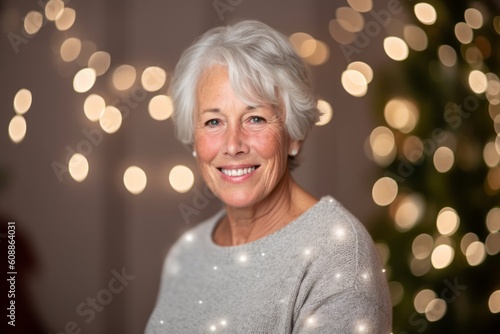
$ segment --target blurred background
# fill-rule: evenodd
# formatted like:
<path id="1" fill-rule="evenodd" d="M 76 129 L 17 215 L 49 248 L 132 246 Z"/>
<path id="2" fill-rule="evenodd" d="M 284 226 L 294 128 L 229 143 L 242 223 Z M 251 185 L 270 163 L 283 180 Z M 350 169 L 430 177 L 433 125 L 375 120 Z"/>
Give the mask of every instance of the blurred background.
<path id="1" fill-rule="evenodd" d="M 4 325 L 7 333 L 142 333 L 155 303 L 163 258 L 174 241 L 184 232 L 222 208 L 201 182 L 191 151 L 175 140 L 167 82 L 182 51 L 207 29 L 240 19 L 258 19 L 289 36 L 294 47 L 310 66 L 315 90 L 325 115 L 311 133 L 301 153 L 301 164 L 293 173 L 298 182 L 318 197 L 331 193 L 368 227 L 384 262 L 394 307 L 394 333 L 496 333 L 500 327 L 500 194 L 500 1 L 454 1 L 290 0 L 150 0 L 26 1 L 0 0 L 0 19 L 3 36 L 0 48 L 1 89 L 0 94 L 0 244 L 4 265 L 7 259 L 8 222 L 16 222 L 16 327 Z M 2 306 L 7 307 L 9 287 L 2 278 Z"/>

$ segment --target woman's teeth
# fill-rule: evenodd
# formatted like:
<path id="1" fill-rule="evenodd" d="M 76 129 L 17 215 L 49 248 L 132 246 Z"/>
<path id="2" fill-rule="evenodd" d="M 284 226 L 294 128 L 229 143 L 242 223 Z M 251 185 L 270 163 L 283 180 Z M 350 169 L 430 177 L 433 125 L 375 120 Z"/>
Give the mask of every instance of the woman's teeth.
<path id="1" fill-rule="evenodd" d="M 237 169 L 221 169 L 222 173 L 223 173 L 228 176 L 241 176 L 252 172 L 257 168 L 255 167 L 249 167 L 251 168 Z"/>

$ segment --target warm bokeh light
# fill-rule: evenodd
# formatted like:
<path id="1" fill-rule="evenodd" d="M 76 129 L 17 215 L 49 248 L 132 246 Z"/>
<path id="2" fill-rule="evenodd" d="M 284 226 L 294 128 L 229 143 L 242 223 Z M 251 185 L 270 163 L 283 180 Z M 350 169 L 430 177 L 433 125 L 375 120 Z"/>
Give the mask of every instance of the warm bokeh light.
<path id="1" fill-rule="evenodd" d="M 386 265 L 390 257 L 390 250 L 387 244 L 382 242 L 377 242 L 375 245 L 378 253 L 380 257 L 381 261 L 384 265 Z"/>
<path id="2" fill-rule="evenodd" d="M 418 123 L 419 117 L 419 111 L 414 103 L 408 100 L 401 98 L 394 98 L 388 101 L 384 109 L 384 116 L 386 121 L 389 125 L 395 129 L 399 130 L 404 133 L 408 133 L 412 131 Z"/>
<path id="3" fill-rule="evenodd" d="M 373 71 L 371 67 L 367 63 L 360 61 L 354 61 L 356 62 L 351 62 L 347 67 L 348 70 L 354 70 L 360 72 L 365 78 L 367 83 L 371 82 L 373 78 Z"/>
<path id="4" fill-rule="evenodd" d="M 304 60 L 311 65 L 318 66 L 324 64 L 329 58 L 330 54 L 330 50 L 327 44 L 321 41 L 317 40 L 309 40 L 305 42 L 304 41 L 303 45 L 310 45 L 308 50 L 312 50 L 312 53 L 308 56 L 304 57 Z"/>
<path id="5" fill-rule="evenodd" d="M 448 266 L 452 261 L 454 257 L 454 249 L 450 246 L 446 244 L 441 244 L 436 247 L 433 251 L 431 257 L 432 266 L 437 269 L 442 269 Z"/>
<path id="6" fill-rule="evenodd" d="M 469 232 L 463 236 L 461 240 L 460 245 L 461 252 L 465 255 L 466 255 L 466 253 L 467 249 L 472 242 L 480 240 L 476 234 Z"/>
<path id="7" fill-rule="evenodd" d="M 397 182 L 393 179 L 389 177 L 383 177 L 376 181 L 372 189 L 372 196 L 375 203 L 380 206 L 384 206 L 388 205 L 392 203 L 396 197 L 398 193 L 398 187 Z"/>
<path id="8" fill-rule="evenodd" d="M 389 290 L 391 298 L 392 306 L 395 306 L 399 304 L 403 298 L 404 294 L 404 289 L 403 285 L 399 282 L 395 281 L 392 281 L 388 283 Z"/>
<path id="9" fill-rule="evenodd" d="M 349 7 L 338 7 L 336 10 L 336 18 L 339 24 L 346 30 L 350 32 L 354 32 L 354 33 L 362 31 L 364 27 L 365 22 L 363 16 L 357 11 Z"/>
<path id="10" fill-rule="evenodd" d="M 493 256 L 497 255 L 500 251 L 500 233 L 496 232 L 492 233 L 490 233 L 487 237 L 485 241 L 485 245 L 486 251 L 488 255 Z"/>
<path id="11" fill-rule="evenodd" d="M 441 209 L 438 214 L 436 222 L 437 228 L 440 234 L 444 236 L 449 236 L 455 233 L 459 227 L 460 219 L 457 213 L 454 209 L 449 207 L 444 207 L 446 208 Z"/>
<path id="12" fill-rule="evenodd" d="M 362 97 L 367 93 L 368 85 L 367 81 L 364 75 L 360 72 L 356 70 L 347 70 L 342 73 L 341 82 L 343 87 L 347 92 L 353 96 L 358 97 Z"/>
<path id="13" fill-rule="evenodd" d="M 113 106 L 107 106 L 102 112 L 99 117 L 99 123 L 101 127 L 105 132 L 110 134 L 116 132 L 120 127 L 122 123 L 122 116 L 120 110 Z"/>
<path id="14" fill-rule="evenodd" d="M 73 154 L 69 161 L 68 166 L 68 170 L 71 176 L 75 181 L 80 182 L 81 182 L 86 179 L 87 176 L 89 171 L 89 165 L 88 161 L 85 156 L 79 153 L 74 153 L 76 154 Z"/>
<path id="15" fill-rule="evenodd" d="M 71 62 L 77 59 L 80 54 L 82 46 L 80 39 L 71 37 L 65 40 L 62 44 L 60 50 L 60 54 L 63 61 L 67 62 Z"/>
<path id="16" fill-rule="evenodd" d="M 491 209 L 488 213 L 486 217 L 486 225 L 487 229 L 492 233 L 495 233 L 500 231 L 500 207 L 496 207 Z"/>
<path id="17" fill-rule="evenodd" d="M 408 46 L 405 41 L 397 37 L 392 36 L 384 38 L 383 46 L 386 53 L 390 58 L 397 61 L 401 61 L 407 58 L 409 54 L 409 50 Z"/>
<path id="18" fill-rule="evenodd" d="M 184 193 L 190 190 L 194 183 L 194 175 L 192 171 L 187 167 L 182 165 L 178 165 L 173 167 L 169 175 L 169 180 L 170 184 L 174 190 L 180 193 Z"/>
<path id="19" fill-rule="evenodd" d="M 419 162 L 423 158 L 424 152 L 424 146 L 423 142 L 419 137 L 415 136 L 410 136 L 404 139 L 403 146 L 403 154 L 406 159 L 410 162 L 415 164 Z"/>
<path id="20" fill-rule="evenodd" d="M 11 120 L 9 124 L 8 131 L 10 139 L 15 143 L 18 143 L 22 141 L 26 135 L 27 127 L 26 121 L 22 115 L 15 115 Z"/>
<path id="21" fill-rule="evenodd" d="M 413 25 L 406 25 L 403 32 L 404 38 L 406 42 L 410 48 L 416 51 L 422 51 L 426 49 L 428 45 L 428 40 L 427 35 L 424 30 L 417 26 Z"/>
<path id="22" fill-rule="evenodd" d="M 493 292 L 489 298 L 488 302 L 488 306 L 491 313 L 500 313 L 500 290 L 495 290 L 497 291 Z"/>
<path id="23" fill-rule="evenodd" d="M 488 167 L 492 168 L 496 166 L 500 163 L 500 155 L 497 151 L 495 146 L 495 142 L 488 142 L 485 146 L 483 150 L 483 159 L 485 163 Z"/>
<path id="24" fill-rule="evenodd" d="M 126 188 L 129 192 L 135 195 L 142 193 L 145 188 L 147 184 L 147 177 L 145 172 L 140 168 L 136 166 L 129 166 L 125 172 L 123 177 L 123 181 Z"/>
<path id="25" fill-rule="evenodd" d="M 163 87 L 166 81 L 167 76 L 166 71 L 161 68 L 156 66 L 152 66 L 145 69 L 142 74 L 141 79 L 141 83 L 143 87 L 146 91 L 153 92 L 157 91 Z"/>
<path id="26" fill-rule="evenodd" d="M 468 262 L 470 266 L 477 266 L 479 265 L 485 260 L 486 256 L 486 251 L 485 247 L 483 243 L 479 241 L 473 241 L 467 248 L 465 253 L 467 261 Z"/>
<path id="27" fill-rule="evenodd" d="M 419 234 L 414 240 L 412 244 L 412 252 L 415 258 L 422 260 L 428 257 L 429 257 L 432 252 L 434 245 L 434 241 L 432 237 L 430 235 L 426 234 Z"/>
<path id="28" fill-rule="evenodd" d="M 114 87 L 118 90 L 126 90 L 130 88 L 134 83 L 136 79 L 136 70 L 133 66 L 129 65 L 121 65 L 114 70 L 112 80 Z"/>
<path id="29" fill-rule="evenodd" d="M 372 0 L 347 0 L 347 4 L 348 3 L 350 7 L 359 12 L 365 13 L 371 11 L 373 7 L 373 5 Z"/>
<path id="30" fill-rule="evenodd" d="M 32 95 L 31 91 L 25 88 L 21 88 L 16 94 L 13 101 L 13 105 L 14 109 L 17 114 L 24 114 L 28 111 L 31 106 L 32 102 Z"/>
<path id="31" fill-rule="evenodd" d="M 438 172 L 443 173 L 445 173 L 449 171 L 453 166 L 455 161 L 455 157 L 453 151 L 449 148 L 445 146 L 441 146 L 434 152 L 433 159 L 434 166 Z"/>
<path id="32" fill-rule="evenodd" d="M 431 25 L 435 23 L 437 19 L 437 13 L 434 7 L 427 3 L 422 3 L 419 3 L 414 6 L 414 11 L 415 15 L 420 22 L 426 25 Z"/>
<path id="33" fill-rule="evenodd" d="M 61 15 L 63 11 L 65 6 L 63 1 L 61 0 L 51 0 L 46 3 L 45 10 L 45 14 L 46 18 L 50 21 L 54 21 Z"/>
<path id="34" fill-rule="evenodd" d="M 88 91 L 92 88 L 95 83 L 96 79 L 96 74 L 94 69 L 90 68 L 84 68 L 77 72 L 74 78 L 73 83 L 73 87 L 75 91 L 79 93 L 83 93 Z"/>
<path id="35" fill-rule="evenodd" d="M 24 20 L 24 28 L 25 32 L 31 35 L 33 35 L 37 33 L 41 28 L 43 24 L 43 15 L 39 12 L 35 11 L 31 11 L 29 12 L 28 12 Z"/>
<path id="36" fill-rule="evenodd" d="M 73 25 L 76 19 L 76 12 L 74 9 L 70 8 L 64 8 L 60 16 L 56 19 L 55 24 L 57 29 L 61 31 L 65 31 L 71 28 Z"/>
<path id="37" fill-rule="evenodd" d="M 315 124 L 318 126 L 322 126 L 328 124 L 331 120 L 333 116 L 333 110 L 331 106 L 327 101 L 320 99 L 319 99 L 317 103 L 317 107 L 322 114 L 321 115 L 319 121 Z"/>
<path id="38" fill-rule="evenodd" d="M 490 189 L 496 192 L 496 191 L 500 190 L 500 166 L 496 166 L 498 167 L 491 168 L 488 172 L 487 177 L 487 184 Z"/>
<path id="39" fill-rule="evenodd" d="M 445 314 L 447 310 L 447 306 L 446 302 L 442 299 L 433 299 L 427 306 L 425 310 L 425 315 L 428 321 L 433 322 L 435 322 L 441 319 Z"/>
<path id="40" fill-rule="evenodd" d="M 463 44 L 468 44 L 472 42 L 473 38 L 473 32 L 471 28 L 465 23 L 464 22 L 460 22 L 455 25 L 454 31 L 457 39 L 457 40 Z"/>
<path id="41" fill-rule="evenodd" d="M 500 79 L 495 73 L 491 73 L 491 72 L 486 74 L 486 75 L 488 81 L 487 85 L 486 96 L 491 105 L 492 104 L 496 105 L 500 104 Z M 497 121 L 495 118 L 495 127 L 498 134 L 500 131 L 500 117 Z"/>
<path id="42" fill-rule="evenodd" d="M 303 58 L 313 55 L 317 47 L 317 41 L 310 35 L 306 33 L 302 32 L 298 32 L 291 35 L 289 39 L 290 42 L 298 54 Z"/>
<path id="43" fill-rule="evenodd" d="M 469 8 L 465 11 L 464 15 L 465 21 L 469 26 L 470 27 L 474 29 L 478 29 L 482 27 L 484 22 L 483 21 L 483 16 L 481 12 L 477 9 L 473 8 Z"/>
<path id="44" fill-rule="evenodd" d="M 356 37 L 356 34 L 343 29 L 338 20 L 334 19 L 333 19 L 329 21 L 329 32 L 332 38 L 337 42 L 341 44 L 348 44 L 353 43 Z"/>
<path id="45" fill-rule="evenodd" d="M 153 97 L 150 101 L 148 105 L 148 110 L 151 117 L 156 120 L 161 121 L 168 119 L 172 115 L 173 109 L 172 99 L 168 96 L 164 95 L 158 95 Z"/>
<path id="46" fill-rule="evenodd" d="M 444 65 L 448 67 L 452 67 L 456 65 L 457 60 L 457 56 L 456 52 L 454 48 L 448 45 L 441 45 L 438 49 L 438 55 L 440 62 Z"/>
<path id="47" fill-rule="evenodd" d="M 419 313 L 423 314 L 431 301 L 437 298 L 437 294 L 433 291 L 429 289 L 423 289 L 417 293 L 414 299 L 414 304 L 415 310 Z"/>
<path id="48" fill-rule="evenodd" d="M 398 231 L 403 232 L 407 231 L 414 227 L 421 219 L 425 211 L 425 203 L 423 199 L 420 195 L 414 194 L 406 195 L 401 197 L 396 206 L 394 217 L 395 225 Z"/>
<path id="49" fill-rule="evenodd" d="M 410 270 L 413 275 L 417 277 L 420 277 L 426 275 L 432 268 L 431 262 L 429 257 L 425 259 L 418 259 L 413 257 L 410 262 Z"/>
<path id="50" fill-rule="evenodd" d="M 88 63 L 88 68 L 93 68 L 95 71 L 97 76 L 100 76 L 104 74 L 109 69 L 111 62 L 111 58 L 110 54 L 104 51 L 98 51 L 96 52 L 90 56 Z"/>
<path id="51" fill-rule="evenodd" d="M 471 45 L 466 48 L 465 55 L 465 59 L 472 67 L 476 68 L 480 66 L 483 60 L 483 56 L 481 52 L 476 46 Z"/>
<path id="52" fill-rule="evenodd" d="M 372 157 L 376 163 L 382 166 L 386 166 L 391 163 L 394 159 L 396 154 L 396 150 L 395 139 L 393 132 L 388 128 L 383 126 L 379 126 L 372 131 L 370 135 L 369 140 L 372 156 Z"/>
<path id="53" fill-rule="evenodd" d="M 96 94 L 90 94 L 86 99 L 84 103 L 84 112 L 86 116 L 90 121 L 95 122 L 99 120 L 99 117 L 105 108 L 106 106 L 104 98 Z"/>
<path id="54" fill-rule="evenodd" d="M 472 91 L 478 94 L 484 93 L 488 87 L 488 83 L 486 75 L 482 72 L 478 70 L 474 70 L 470 72 L 468 80 L 469 84 L 470 87 Z"/>

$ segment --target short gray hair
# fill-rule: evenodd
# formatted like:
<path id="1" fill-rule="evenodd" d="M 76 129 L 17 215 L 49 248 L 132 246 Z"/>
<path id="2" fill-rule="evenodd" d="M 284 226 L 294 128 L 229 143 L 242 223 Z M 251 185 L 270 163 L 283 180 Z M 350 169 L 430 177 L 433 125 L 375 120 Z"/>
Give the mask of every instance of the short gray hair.
<path id="1" fill-rule="evenodd" d="M 197 102 L 196 97 L 198 80 L 203 71 L 214 65 L 227 66 L 231 86 L 239 98 L 249 104 L 270 104 L 277 107 L 283 102 L 285 111 L 285 126 L 292 140 L 304 140 L 312 127 L 318 121 L 320 113 L 317 107 L 317 100 L 312 91 L 308 70 L 303 60 L 296 53 L 286 37 L 260 21 L 245 20 L 226 26 L 213 28 L 201 36 L 187 49 L 183 52 L 174 72 L 169 93 L 173 100 L 174 110 L 173 118 L 176 128 L 176 137 L 185 144 L 192 144 L 194 140 L 194 115 Z"/>

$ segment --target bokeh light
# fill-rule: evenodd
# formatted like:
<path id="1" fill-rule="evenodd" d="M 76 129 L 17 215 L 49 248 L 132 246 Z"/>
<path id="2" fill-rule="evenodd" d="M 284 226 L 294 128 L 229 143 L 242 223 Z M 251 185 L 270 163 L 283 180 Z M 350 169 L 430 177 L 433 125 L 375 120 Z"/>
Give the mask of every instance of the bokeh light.
<path id="1" fill-rule="evenodd" d="M 447 309 L 447 305 L 445 301 L 442 299 L 433 299 L 427 306 L 425 310 L 425 315 L 428 321 L 433 322 L 435 322 L 441 319 L 445 314 Z"/>
<path id="2" fill-rule="evenodd" d="M 61 15 L 63 11 L 65 6 L 63 1 L 61 0 L 51 0 L 46 3 L 45 10 L 45 14 L 46 18 L 50 21 L 54 21 Z"/>
<path id="3" fill-rule="evenodd" d="M 121 65 L 115 69 L 113 73 L 112 80 L 113 84 L 116 89 L 121 91 L 129 89 L 134 83 L 136 79 L 136 70 L 133 66 L 129 65 Z"/>
<path id="4" fill-rule="evenodd" d="M 106 106 L 104 98 L 96 94 L 90 94 L 86 99 L 84 103 L 84 112 L 86 116 L 90 121 L 94 122 L 98 121 L 101 114 L 104 110 Z"/>
<path id="5" fill-rule="evenodd" d="M 37 33 L 41 28 L 43 24 L 43 15 L 39 12 L 35 11 L 31 11 L 29 12 L 28 12 L 24 20 L 24 28 L 25 32 L 31 35 L 33 35 Z"/>
<path id="6" fill-rule="evenodd" d="M 142 193 L 145 188 L 147 184 L 147 178 L 146 173 L 139 167 L 135 166 L 131 166 L 126 169 L 123 177 L 123 181 L 126 188 L 129 192 L 135 195 Z"/>
<path id="7" fill-rule="evenodd" d="M 455 26 L 454 30 L 457 40 L 463 44 L 468 44 L 472 42 L 473 38 L 473 32 L 471 28 L 465 23 L 464 22 L 460 22 L 455 25 Z"/>
<path id="8" fill-rule="evenodd" d="M 421 260 L 425 259 L 431 255 L 434 245 L 434 241 L 432 237 L 430 235 L 426 234 L 421 234 L 416 237 L 412 243 L 412 252 L 415 258 Z"/>
<path id="9" fill-rule="evenodd" d="M 333 116 L 333 110 L 331 106 L 327 101 L 320 99 L 319 99 L 317 103 L 317 107 L 322 114 L 321 114 L 320 118 L 316 124 L 318 126 L 322 126 L 328 124 L 331 120 Z"/>
<path id="10" fill-rule="evenodd" d="M 21 142 L 24 138 L 26 134 L 27 129 L 27 125 L 25 119 L 22 115 L 15 115 L 11 120 L 9 124 L 8 131 L 10 139 L 15 143 L 17 143 Z"/>
<path id="11" fill-rule="evenodd" d="M 167 76 L 165 70 L 156 66 L 152 66 L 145 69 L 142 74 L 141 79 L 141 83 L 144 89 L 149 92 L 153 92 L 157 91 L 163 87 L 166 81 Z"/>
<path id="12" fill-rule="evenodd" d="M 31 106 L 32 102 L 32 95 L 31 91 L 25 88 L 21 88 L 16 94 L 13 101 L 13 105 L 14 109 L 17 114 L 24 114 L 28 111 Z"/>
<path id="13" fill-rule="evenodd" d="M 60 16 L 58 16 L 55 22 L 56 28 L 60 31 L 65 31 L 71 28 L 73 25 L 76 19 L 76 12 L 74 9 L 66 7 L 67 8 L 64 8 Z"/>
<path id="14" fill-rule="evenodd" d="M 414 257 L 413 257 L 410 262 L 410 270 L 412 274 L 416 277 L 420 277 L 426 275 L 432 268 L 431 262 L 429 257 L 428 257 L 424 259 L 418 259 Z"/>
<path id="15" fill-rule="evenodd" d="M 492 168 L 498 165 L 500 161 L 500 155 L 497 151 L 495 146 L 495 142 L 488 142 L 485 146 L 483 150 L 483 159 L 485 163 L 488 167 Z"/>
<path id="16" fill-rule="evenodd" d="M 483 25 L 483 16 L 479 10 L 475 8 L 469 8 L 465 11 L 464 15 L 465 21 L 470 27 L 474 29 L 478 29 L 482 27 Z"/>
<path id="17" fill-rule="evenodd" d="M 315 47 L 311 46 L 310 49 L 314 50 L 313 51 L 309 56 L 305 57 L 304 58 L 305 61 L 311 65 L 316 66 L 318 66 L 324 64 L 329 58 L 330 54 L 330 50 L 327 44 L 321 41 L 317 40 L 309 40 L 303 43 L 305 44 L 309 44 L 313 43 Z"/>
<path id="18" fill-rule="evenodd" d="M 438 49 L 438 55 L 440 62 L 444 65 L 448 67 L 452 67 L 456 65 L 457 59 L 457 54 L 454 48 L 450 46 L 445 44 L 446 45 L 441 45 Z"/>
<path id="19" fill-rule="evenodd" d="M 453 166 L 455 161 L 455 157 L 453 151 L 449 148 L 445 146 L 441 146 L 434 152 L 433 159 L 434 166 L 438 172 L 443 173 L 445 173 L 449 171 Z"/>
<path id="20" fill-rule="evenodd" d="M 426 25 L 431 25 L 435 23 L 437 19 L 437 13 L 434 7 L 427 3 L 422 3 L 419 3 L 414 6 L 414 11 L 415 15 L 420 22 Z"/>
<path id="21" fill-rule="evenodd" d="M 347 4 L 348 3 L 350 7 L 359 12 L 365 13 L 371 11 L 373 7 L 373 5 L 372 0 L 347 0 Z"/>
<path id="22" fill-rule="evenodd" d="M 470 266 L 477 266 L 479 265 L 485 260 L 486 256 L 486 251 L 485 247 L 483 243 L 479 241 L 473 241 L 467 248 L 465 253 L 467 261 L 468 262 Z"/>
<path id="23" fill-rule="evenodd" d="M 367 85 L 368 83 L 364 75 L 360 72 L 356 70 L 347 70 L 342 73 L 341 80 L 342 85 L 345 90 L 351 95 L 356 97 L 360 97 L 364 96 L 367 92 L 368 87 Z"/>
<path id="24" fill-rule="evenodd" d="M 389 177 L 383 177 L 376 181 L 372 189 L 372 196 L 375 203 L 380 206 L 384 206 L 388 205 L 392 203 L 396 197 L 398 193 L 398 186 L 395 180 Z"/>
<path id="25" fill-rule="evenodd" d="M 94 69 L 90 68 L 84 68 L 77 72 L 74 78 L 73 83 L 73 87 L 75 91 L 79 93 L 83 93 L 88 91 L 92 88 L 95 83 L 96 79 L 96 74 Z"/>
<path id="26" fill-rule="evenodd" d="M 403 146 L 403 154 L 406 159 L 410 162 L 414 164 L 418 163 L 424 156 L 424 146 L 423 142 L 419 137 L 415 136 L 410 136 L 404 139 Z"/>
<path id="27" fill-rule="evenodd" d="M 176 191 L 180 193 L 184 193 L 190 190 L 194 183 L 194 175 L 192 171 L 187 167 L 182 165 L 178 165 L 173 167 L 169 174 L 169 181 L 172 188 Z"/>
<path id="28" fill-rule="evenodd" d="M 428 45 L 428 39 L 426 34 L 424 30 L 417 26 L 413 25 L 406 25 L 403 32 L 404 38 L 406 42 L 410 48 L 416 51 L 422 51 L 426 49 Z"/>
<path id="29" fill-rule="evenodd" d="M 404 294 L 404 289 L 403 285 L 399 282 L 395 281 L 390 281 L 392 282 L 388 282 L 388 285 L 391 298 L 392 306 L 396 306 L 397 305 L 402 301 Z"/>
<path id="30" fill-rule="evenodd" d="M 63 61 L 67 62 L 71 62 L 77 59 L 80 54 L 82 46 L 80 39 L 71 37 L 65 40 L 62 44 L 60 50 L 60 54 Z"/>
<path id="31" fill-rule="evenodd" d="M 348 70 L 354 70 L 360 72 L 365 78 L 367 83 L 371 82 L 373 78 L 373 71 L 371 67 L 367 63 L 360 61 L 355 61 L 350 63 L 347 67 Z"/>
<path id="32" fill-rule="evenodd" d="M 110 134 L 116 132 L 120 127 L 122 123 L 122 116 L 120 110 L 113 106 L 107 106 L 102 112 L 99 117 L 99 123 L 101 127 L 105 132 Z"/>
<path id="33" fill-rule="evenodd" d="M 484 93 L 488 87 L 488 83 L 486 75 L 482 72 L 478 70 L 474 70 L 470 72 L 468 80 L 469 84 L 470 87 L 472 91 L 478 94 Z"/>
<path id="34" fill-rule="evenodd" d="M 161 121 L 168 119 L 172 114 L 173 110 L 173 106 L 172 101 L 170 97 L 165 95 L 158 95 L 153 97 L 150 101 L 148 105 L 148 110 L 151 117 L 156 120 Z"/>
<path id="35" fill-rule="evenodd" d="M 431 257 L 432 266 L 437 269 L 442 269 L 448 266 L 452 261 L 454 257 L 454 249 L 449 245 L 445 244 L 441 244 L 434 248 Z"/>
<path id="36" fill-rule="evenodd" d="M 495 290 L 497 291 L 493 292 L 489 298 L 488 302 L 488 306 L 491 313 L 500 313 L 500 290 Z"/>
<path id="37" fill-rule="evenodd" d="M 384 109 L 384 116 L 387 123 L 392 127 L 404 133 L 408 133 L 412 131 L 418 123 L 419 117 L 419 112 L 416 106 L 413 102 L 402 98 L 394 98 L 388 101 Z"/>
<path id="38" fill-rule="evenodd" d="M 479 240 L 478 236 L 474 233 L 470 232 L 463 236 L 461 240 L 460 245 L 461 252 L 465 255 L 466 255 L 466 253 L 467 249 L 472 242 L 477 241 Z"/>
<path id="39" fill-rule="evenodd" d="M 421 195 L 415 194 L 410 194 L 401 196 L 396 204 L 394 214 L 394 218 L 396 229 L 401 232 L 407 231 L 414 227 L 421 219 L 425 211 L 425 203 Z"/>
<path id="40" fill-rule="evenodd" d="M 355 33 L 347 31 L 348 30 L 343 29 L 338 20 L 334 19 L 333 19 L 329 21 L 329 32 L 331 37 L 337 42 L 341 44 L 349 44 L 355 41 L 356 35 Z"/>
<path id="41" fill-rule="evenodd" d="M 359 32 L 363 30 L 365 21 L 362 15 L 357 11 L 349 7 L 338 7 L 336 10 L 336 18 L 341 27 L 346 30 L 350 32 L 355 32 L 353 33 Z"/>
<path id="42" fill-rule="evenodd" d="M 80 182 L 81 182 L 86 179 L 87 176 L 89 171 L 89 165 L 88 161 L 85 156 L 79 153 L 74 153 L 76 154 L 73 154 L 68 163 L 68 170 L 71 176 L 75 181 Z"/>
<path id="43" fill-rule="evenodd" d="M 110 54 L 104 51 L 98 51 L 93 54 L 90 57 L 88 61 L 88 66 L 89 68 L 93 68 L 95 71 L 97 76 L 100 76 L 104 74 L 109 69 L 111 62 L 111 58 Z"/>
<path id="44" fill-rule="evenodd" d="M 486 226 L 488 230 L 492 233 L 499 232 L 500 230 L 500 207 L 496 207 L 491 209 L 488 213 L 486 217 Z"/>
<path id="45" fill-rule="evenodd" d="M 390 257 L 390 250 L 387 244 L 383 242 L 377 242 L 375 245 L 375 246 L 380 257 L 381 261 L 384 265 L 386 265 Z"/>
<path id="46" fill-rule="evenodd" d="M 409 56 L 409 51 L 408 46 L 405 41 L 397 37 L 392 36 L 385 38 L 383 44 L 384 50 L 389 57 L 394 60 L 399 61 L 405 60 Z"/>
<path id="47" fill-rule="evenodd" d="M 396 155 L 396 149 L 395 138 L 393 132 L 388 128 L 383 126 L 379 126 L 372 131 L 370 135 L 369 140 L 371 150 L 374 161 L 381 166 L 386 166 L 391 163 L 394 159 Z"/>
<path id="48" fill-rule="evenodd" d="M 490 233 L 487 237 L 485 241 L 485 248 L 488 255 L 493 256 L 497 255 L 500 251 L 500 233 L 496 232 L 492 233 Z"/>
<path id="49" fill-rule="evenodd" d="M 433 291 L 429 289 L 423 289 L 417 293 L 414 299 L 414 304 L 415 310 L 419 313 L 423 314 L 431 301 L 437 298 L 437 294 Z"/>
<path id="50" fill-rule="evenodd" d="M 444 207 L 446 208 L 441 209 L 438 214 L 436 222 L 437 228 L 440 234 L 444 236 L 449 236 L 455 233 L 459 227 L 460 219 L 457 213 L 454 209 L 449 207 Z"/>

